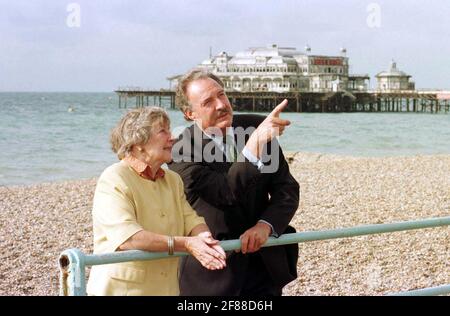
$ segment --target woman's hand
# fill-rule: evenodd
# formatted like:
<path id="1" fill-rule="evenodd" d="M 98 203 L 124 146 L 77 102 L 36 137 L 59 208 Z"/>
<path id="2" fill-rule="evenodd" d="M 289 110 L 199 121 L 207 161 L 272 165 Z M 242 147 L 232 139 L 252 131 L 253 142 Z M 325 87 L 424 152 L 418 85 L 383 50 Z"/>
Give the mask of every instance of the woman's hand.
<path id="1" fill-rule="evenodd" d="M 210 270 L 214 270 L 223 269 L 226 265 L 226 255 L 223 249 L 220 245 L 218 240 L 213 239 L 210 232 L 205 231 L 193 237 L 187 237 L 186 241 L 185 246 L 188 252 L 192 255 L 206 268 Z"/>

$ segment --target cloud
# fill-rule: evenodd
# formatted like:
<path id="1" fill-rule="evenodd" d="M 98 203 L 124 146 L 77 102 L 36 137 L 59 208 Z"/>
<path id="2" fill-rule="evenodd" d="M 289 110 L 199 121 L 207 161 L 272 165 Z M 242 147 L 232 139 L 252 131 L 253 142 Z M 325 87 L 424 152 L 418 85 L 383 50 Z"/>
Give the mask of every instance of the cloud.
<path id="1" fill-rule="evenodd" d="M 373 75 L 387 68 L 391 58 L 395 58 L 402 70 L 412 74 L 418 86 L 449 88 L 450 75 L 447 57 L 450 51 L 450 20 L 446 18 L 450 11 L 445 1 L 433 0 L 364 1 L 356 0 L 341 1 L 251 0 L 244 1 L 232 0 L 174 0 L 170 1 L 156 0 L 149 1 L 139 0 L 28 1 L 21 0 L 12 2 L 0 0 L 0 90 L 12 90 L 111 91 L 119 85 L 138 85 L 155 88 L 167 87 L 166 77 L 186 71 L 208 57 L 210 46 L 215 54 L 223 50 L 233 54 L 252 46 L 263 46 L 273 44 L 297 47 L 300 51 L 308 43 L 316 54 L 338 54 L 340 46 L 345 46 L 348 50 L 352 71 Z M 79 3 L 81 10 L 81 28 L 69 28 L 66 24 L 68 13 L 66 9 L 70 2 Z M 374 1 L 381 7 L 381 27 L 375 29 L 367 26 L 367 6 Z"/>

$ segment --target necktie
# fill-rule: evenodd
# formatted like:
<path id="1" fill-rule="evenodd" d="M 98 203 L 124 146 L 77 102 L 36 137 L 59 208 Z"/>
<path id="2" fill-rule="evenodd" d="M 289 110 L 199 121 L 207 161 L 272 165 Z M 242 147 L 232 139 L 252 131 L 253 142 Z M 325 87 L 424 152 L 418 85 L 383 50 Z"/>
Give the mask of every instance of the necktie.
<path id="1" fill-rule="evenodd" d="M 237 151 L 234 142 L 234 137 L 231 135 L 226 135 L 225 139 L 224 140 L 225 152 L 226 150 L 228 161 L 231 162 L 235 162 L 237 159 Z"/>

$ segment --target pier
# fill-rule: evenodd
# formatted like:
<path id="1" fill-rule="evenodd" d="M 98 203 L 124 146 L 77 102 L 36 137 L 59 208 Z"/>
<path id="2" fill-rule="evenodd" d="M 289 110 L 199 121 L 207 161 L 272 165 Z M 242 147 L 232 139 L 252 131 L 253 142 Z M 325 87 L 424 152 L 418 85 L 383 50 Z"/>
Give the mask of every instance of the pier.
<path id="1" fill-rule="evenodd" d="M 308 113 L 315 112 L 330 113 L 353 112 L 401 112 L 424 113 L 448 113 L 450 109 L 450 91 L 432 90 L 378 91 L 376 89 L 362 92 L 350 91 L 326 92 L 287 92 L 281 93 L 264 91 L 252 92 L 226 91 L 235 111 L 256 112 L 265 112 L 270 111 L 284 99 L 288 99 L 289 103 L 286 112 L 304 112 Z M 115 91 L 119 98 L 119 108 L 125 108 L 133 106 L 137 108 L 147 106 L 156 106 L 173 109 L 175 108 L 175 92 L 171 90 L 147 90 L 139 88 L 120 88 Z"/>
<path id="2" fill-rule="evenodd" d="M 164 104 L 169 104 L 170 108 L 175 108 L 175 92 L 171 90 L 166 90 L 162 89 L 158 91 L 154 90 L 147 90 L 136 87 L 131 88 L 118 88 L 115 92 L 119 98 L 119 108 L 125 108 L 134 104 L 136 108 L 147 106 L 154 106 L 165 107 Z"/>

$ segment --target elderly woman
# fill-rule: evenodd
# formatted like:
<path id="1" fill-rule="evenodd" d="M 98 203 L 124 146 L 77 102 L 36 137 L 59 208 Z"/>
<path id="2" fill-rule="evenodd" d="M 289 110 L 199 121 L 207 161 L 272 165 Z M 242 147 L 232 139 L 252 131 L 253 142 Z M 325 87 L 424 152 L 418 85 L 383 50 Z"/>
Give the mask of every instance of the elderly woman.
<path id="1" fill-rule="evenodd" d="M 212 238 L 203 218 L 198 216 L 186 200 L 182 180 L 176 173 L 169 170 L 164 170 L 160 167 L 172 159 L 171 152 L 173 141 L 171 135 L 169 118 L 164 110 L 155 107 L 138 109 L 128 112 L 111 133 L 112 148 L 121 161 L 107 168 L 98 180 L 93 203 L 94 253 L 107 253 L 123 250 L 140 250 L 156 252 L 167 252 L 170 256 L 176 251 L 187 251 L 198 260 L 207 269 L 221 269 L 225 267 L 225 253 L 216 240 Z M 179 295 L 178 276 L 178 257 L 170 257 L 165 259 L 129 262 L 95 266 L 91 270 L 87 290 L 89 295 Z"/>

